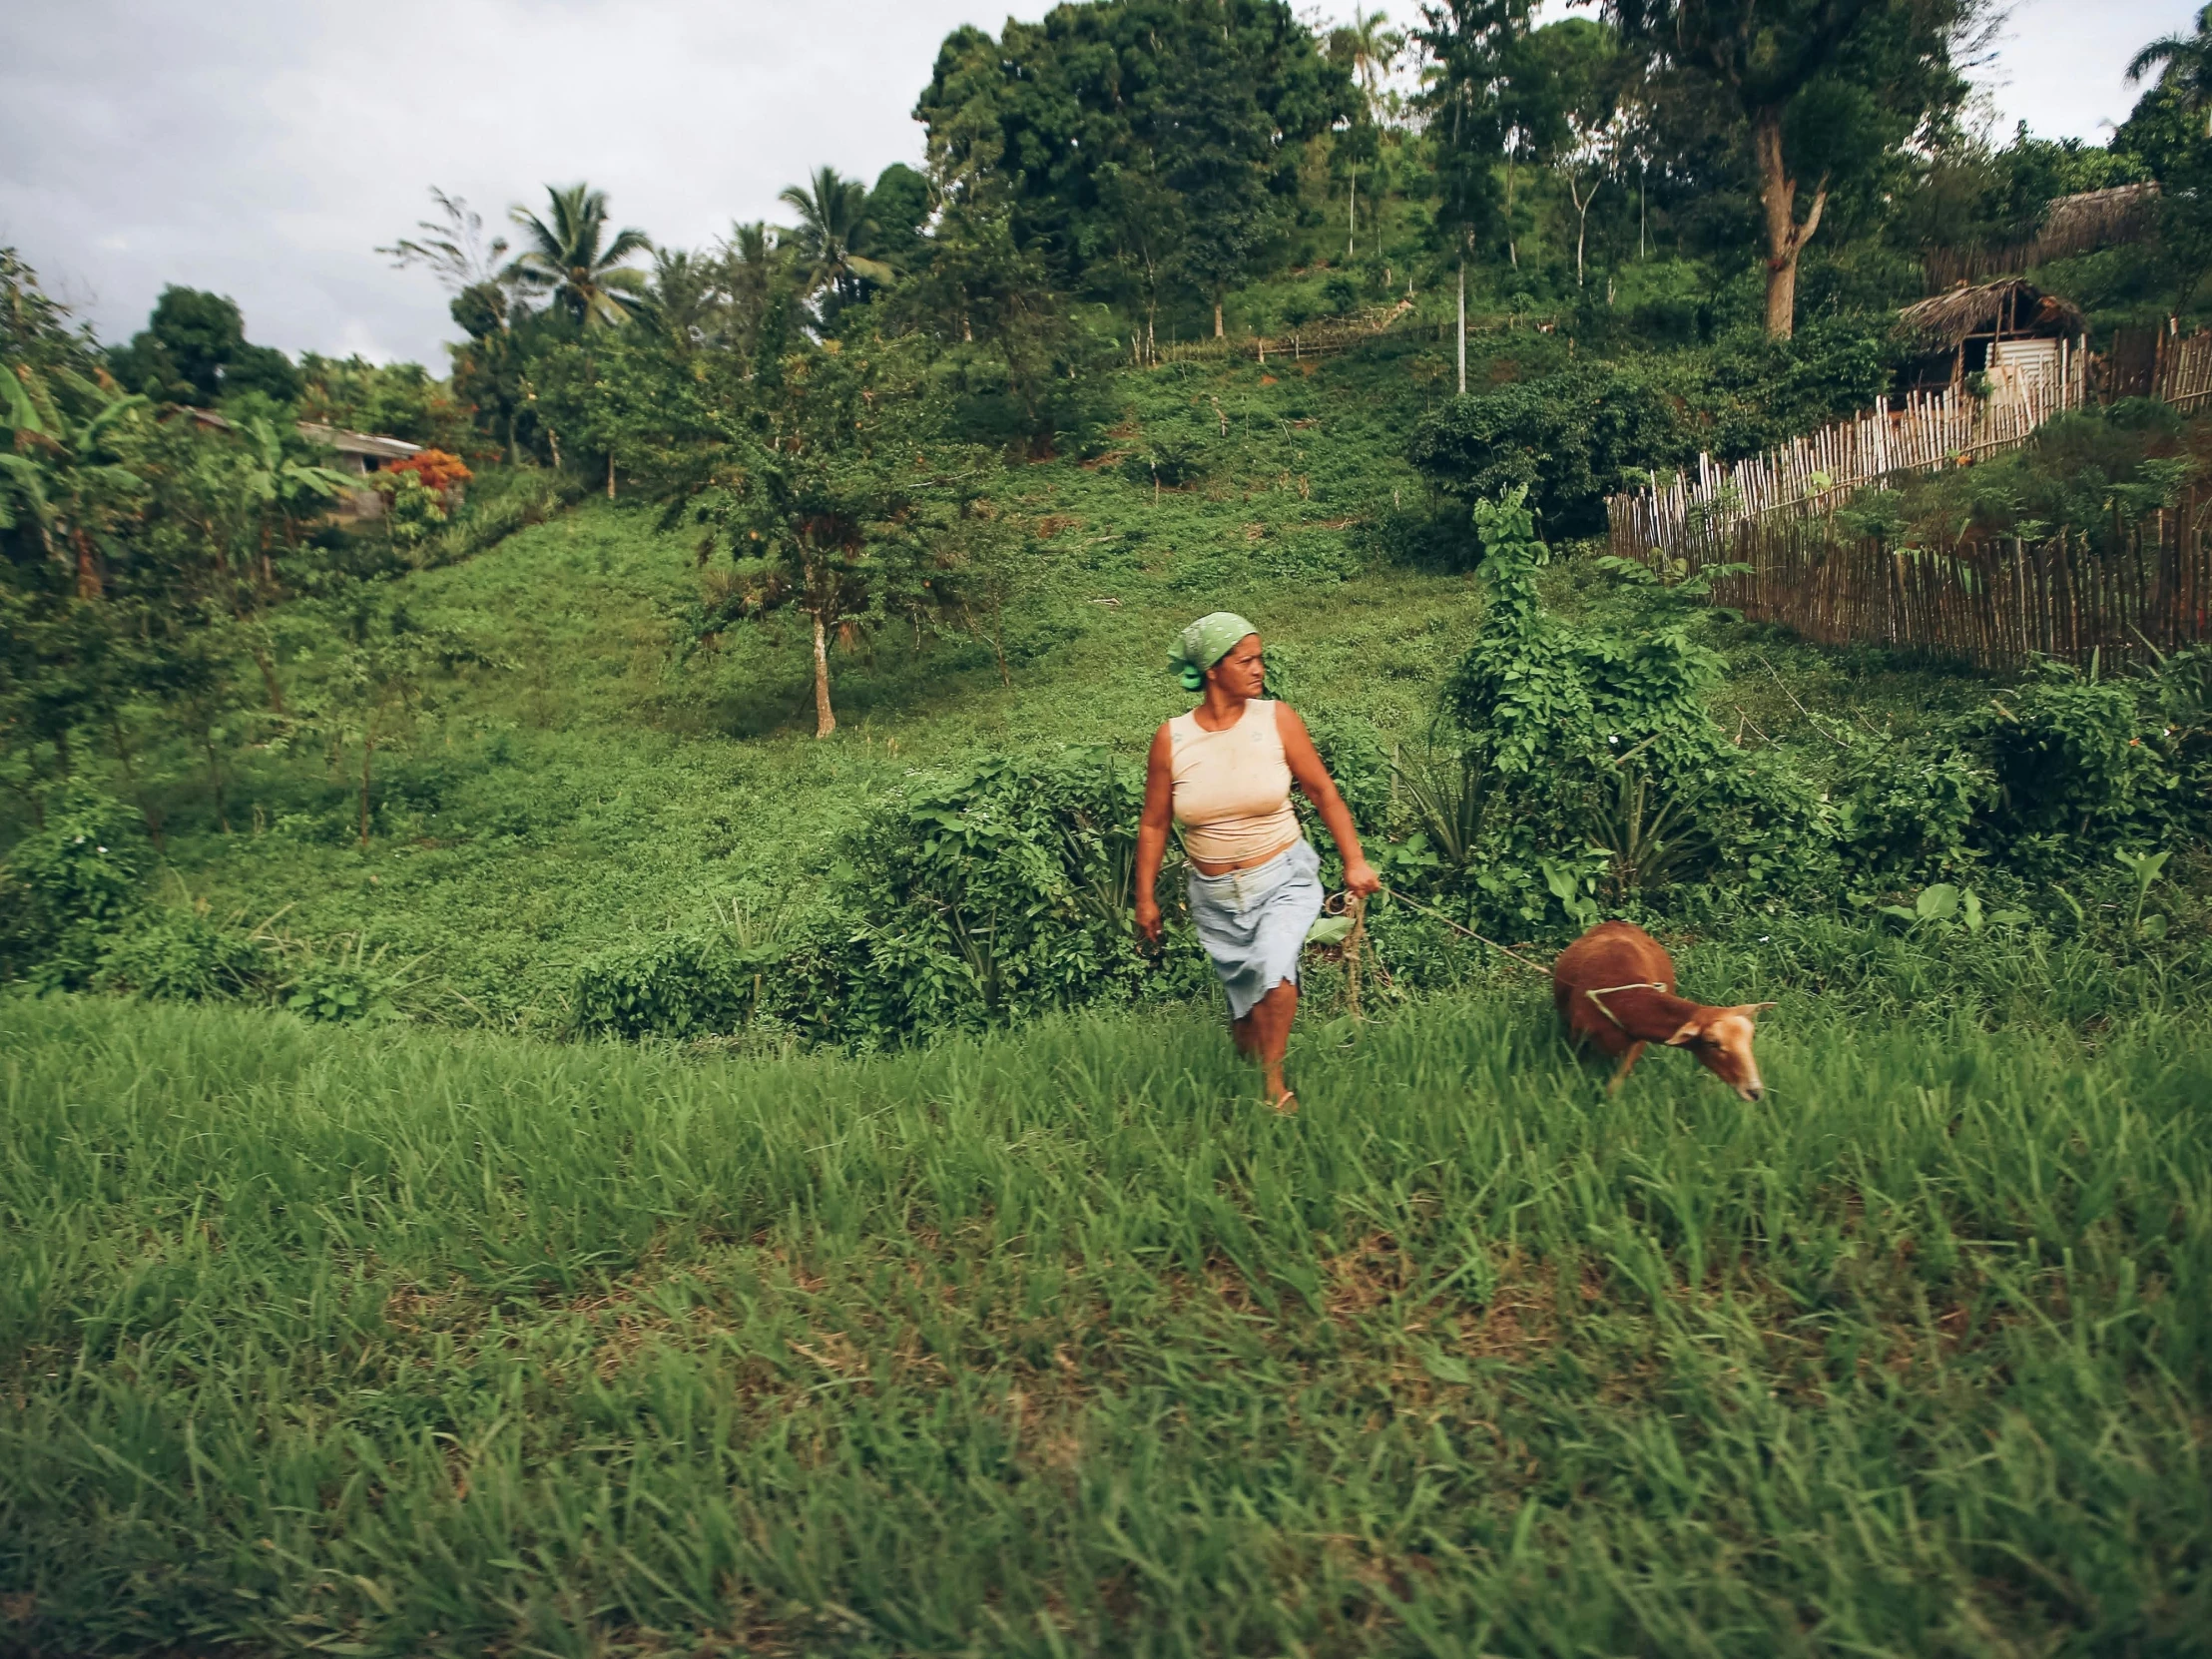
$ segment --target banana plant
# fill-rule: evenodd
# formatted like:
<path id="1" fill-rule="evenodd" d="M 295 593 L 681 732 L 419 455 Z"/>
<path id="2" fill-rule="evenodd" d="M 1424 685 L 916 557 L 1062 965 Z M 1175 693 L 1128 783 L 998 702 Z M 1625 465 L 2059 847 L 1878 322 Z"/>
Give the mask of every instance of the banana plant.
<path id="1" fill-rule="evenodd" d="M 29 527 L 46 556 L 72 575 L 79 598 L 97 599 L 104 595 L 104 555 L 149 490 L 147 482 L 130 466 L 119 442 L 148 398 L 118 392 L 66 370 L 54 370 L 53 385 L 29 366 L 0 363 L 0 426 L 10 441 L 0 452 L 0 530 Z"/>
<path id="2" fill-rule="evenodd" d="M 241 429 L 247 458 L 237 477 L 244 499 L 258 507 L 276 509 L 287 545 L 296 535 L 295 515 L 359 487 L 359 480 L 332 468 L 305 461 L 287 452 L 279 429 L 265 416 L 248 418 Z M 274 584 L 266 523 L 259 547 L 263 583 Z"/>

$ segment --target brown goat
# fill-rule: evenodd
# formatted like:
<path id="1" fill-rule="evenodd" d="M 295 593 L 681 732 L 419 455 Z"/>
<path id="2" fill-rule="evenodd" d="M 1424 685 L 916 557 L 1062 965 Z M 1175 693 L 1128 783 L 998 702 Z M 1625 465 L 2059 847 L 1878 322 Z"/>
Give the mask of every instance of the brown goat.
<path id="1" fill-rule="evenodd" d="M 1554 1003 L 1573 1041 L 1594 1043 L 1609 1056 L 1623 1058 L 1608 1088 L 1617 1091 L 1649 1042 L 1689 1047 L 1698 1061 L 1747 1100 L 1760 1100 L 1765 1087 L 1753 1053 L 1756 1014 L 1773 1003 L 1724 1006 L 1700 1005 L 1676 995 L 1676 976 L 1668 952 L 1642 928 L 1618 920 L 1595 925 L 1559 955 L 1552 967 Z"/>

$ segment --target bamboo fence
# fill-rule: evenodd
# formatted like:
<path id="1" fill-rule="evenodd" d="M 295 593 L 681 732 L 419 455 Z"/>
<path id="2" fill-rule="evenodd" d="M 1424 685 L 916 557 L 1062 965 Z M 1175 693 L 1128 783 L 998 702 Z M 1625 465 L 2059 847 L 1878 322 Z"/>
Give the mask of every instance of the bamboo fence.
<path id="1" fill-rule="evenodd" d="M 2161 338 L 2149 394 L 2186 411 L 2202 407 L 2212 400 L 2212 331 L 2202 331 L 2191 336 L 2181 337 L 2170 329 Z"/>
<path id="2" fill-rule="evenodd" d="M 1329 357 L 1394 332 L 1403 333 L 1401 325 L 1413 309 L 1409 300 L 1348 318 L 1327 320 L 1277 335 L 1204 338 L 1148 345 L 1140 335 L 1130 340 L 1130 361 L 1137 366 L 1156 366 L 1167 363 L 1252 358 L 1261 363 L 1296 363 Z M 1555 331 L 1560 320 L 1554 315 L 1515 313 L 1470 319 L 1465 326 L 1468 337 L 1526 329 L 1547 333 Z M 1454 324 L 1448 321 L 1425 325 L 1417 337 L 1451 341 Z"/>
<path id="3" fill-rule="evenodd" d="M 2212 490 L 2195 490 L 2174 507 L 2110 526 L 2097 538 L 2074 532 L 2039 541 L 1975 539 L 1930 548 L 1889 547 L 1878 541 L 1842 537 L 1830 517 L 1786 516 L 1735 522 L 1706 557 L 1751 565 L 1749 573 L 1719 577 L 1711 584 L 1714 602 L 1829 645 L 1870 644 L 2005 671 L 2040 655 L 2085 665 L 2093 654 L 2114 666 L 2212 637 Z"/>
<path id="4" fill-rule="evenodd" d="M 1387 333 L 1412 309 L 1409 301 L 1401 301 L 1398 305 L 1321 322 L 1276 336 L 1218 336 L 1148 345 L 1140 335 L 1131 338 L 1131 361 L 1138 366 L 1158 366 L 1165 363 L 1253 358 L 1264 365 L 1272 360 L 1295 363 L 1330 356 Z"/>
<path id="5" fill-rule="evenodd" d="M 1644 491 L 1616 495 L 1607 501 L 1611 552 L 1638 559 L 1657 549 L 1681 558 L 1738 524 L 1782 512 L 1812 513 L 1833 506 L 1859 487 L 1889 476 L 1958 464 L 2021 444 L 2052 414 L 2081 405 L 2086 395 L 2086 355 L 2077 341 L 2063 341 L 2056 377 L 2027 374 L 2001 381 L 1996 395 L 1978 399 L 1954 383 L 1934 394 L 1911 394 L 1899 405 L 1880 399 L 1872 411 L 1817 431 L 1764 454 L 1727 465 L 1701 453 L 1695 469 Z"/>

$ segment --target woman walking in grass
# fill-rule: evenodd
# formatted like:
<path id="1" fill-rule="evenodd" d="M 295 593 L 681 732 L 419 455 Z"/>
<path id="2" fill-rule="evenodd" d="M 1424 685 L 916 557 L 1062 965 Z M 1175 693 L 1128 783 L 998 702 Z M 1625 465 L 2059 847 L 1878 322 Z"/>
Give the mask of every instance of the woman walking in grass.
<path id="1" fill-rule="evenodd" d="M 1251 622 L 1233 613 L 1216 612 L 1186 627 L 1169 657 L 1186 690 L 1204 694 L 1196 709 L 1159 727 L 1150 749 L 1135 871 L 1135 923 L 1146 939 L 1158 942 L 1162 919 L 1154 893 L 1172 820 L 1183 827 L 1192 918 L 1228 994 L 1233 1038 L 1241 1052 L 1261 1066 L 1266 1096 L 1279 1112 L 1296 1111 L 1297 1100 L 1283 1079 L 1283 1061 L 1297 1004 L 1300 950 L 1323 905 L 1318 853 L 1304 837 L 1288 795 L 1294 781 L 1314 804 L 1343 855 L 1347 889 L 1362 896 L 1379 890 L 1381 880 L 1364 857 L 1352 820 L 1301 719 L 1290 707 L 1264 698 L 1263 645 Z"/>

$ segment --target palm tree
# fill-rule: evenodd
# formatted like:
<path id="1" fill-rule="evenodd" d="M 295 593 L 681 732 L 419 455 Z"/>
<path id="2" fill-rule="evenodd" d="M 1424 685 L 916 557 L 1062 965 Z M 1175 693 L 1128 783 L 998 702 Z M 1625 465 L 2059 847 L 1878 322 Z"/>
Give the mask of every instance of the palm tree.
<path id="1" fill-rule="evenodd" d="M 2129 84 L 2139 83 L 2156 65 L 2165 65 L 2162 78 L 2173 81 L 2186 109 L 2203 112 L 2207 119 L 2207 134 L 2212 137 L 2212 3 L 2198 11 L 2194 36 L 2170 35 L 2151 42 L 2136 54 L 2126 69 Z"/>
<path id="2" fill-rule="evenodd" d="M 525 234 L 526 247 L 502 274 L 519 288 L 541 293 L 585 327 L 619 324 L 647 302 L 647 279 L 642 272 L 624 267 L 627 260 L 653 247 L 642 231 L 626 227 L 607 241 L 607 197 L 581 183 L 565 188 L 548 187 L 550 223 L 517 206 L 511 219 Z"/>
<path id="3" fill-rule="evenodd" d="M 778 199 L 797 213 L 800 222 L 790 241 L 805 271 L 804 287 L 810 297 L 827 292 L 838 302 L 861 298 L 865 282 L 887 284 L 894 278 L 890 266 L 869 257 L 878 229 L 866 212 L 867 190 L 861 180 L 841 178 L 831 166 L 817 168 L 807 187 L 787 186 Z"/>
<path id="4" fill-rule="evenodd" d="M 1347 260 L 1355 256 L 1357 216 L 1357 178 L 1362 146 L 1374 153 L 1374 127 L 1382 109 L 1382 83 L 1404 48 L 1404 36 L 1388 28 L 1388 14 L 1380 8 L 1364 13 L 1356 6 L 1351 24 L 1339 26 L 1331 36 L 1329 54 L 1350 69 L 1359 86 L 1367 125 L 1356 124 L 1347 136 L 1348 206 Z"/>
<path id="5" fill-rule="evenodd" d="M 426 267 L 443 285 L 456 294 L 500 281 L 501 261 L 510 246 L 504 238 L 485 239 L 482 216 L 469 207 L 465 199 L 449 195 L 433 185 L 429 192 L 439 211 L 440 219 L 417 221 L 418 238 L 401 238 L 392 245 L 374 250 L 392 258 L 395 268 Z"/>
<path id="6" fill-rule="evenodd" d="M 1381 106 L 1381 85 L 1405 46 L 1404 36 L 1388 28 L 1388 14 L 1381 8 L 1363 15 L 1356 7 L 1352 23 L 1344 28 L 1345 54 L 1361 87 L 1372 119 Z"/>

